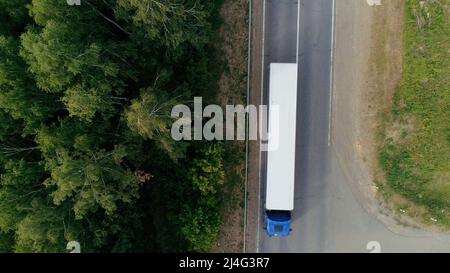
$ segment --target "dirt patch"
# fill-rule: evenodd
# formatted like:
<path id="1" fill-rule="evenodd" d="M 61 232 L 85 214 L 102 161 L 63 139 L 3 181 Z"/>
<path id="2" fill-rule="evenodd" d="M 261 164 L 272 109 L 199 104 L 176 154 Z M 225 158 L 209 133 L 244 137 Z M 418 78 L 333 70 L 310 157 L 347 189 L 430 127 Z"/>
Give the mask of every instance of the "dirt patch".
<path id="1" fill-rule="evenodd" d="M 393 142 L 391 143 L 398 144 L 406 144 L 411 139 L 414 134 L 416 130 L 416 119 L 414 116 L 410 116 L 400 121 L 401 120 L 396 121 L 386 128 L 385 133 L 385 138 Z"/>
<path id="2" fill-rule="evenodd" d="M 362 127 L 360 141 L 363 148 L 362 153 L 370 170 L 374 170 L 374 175 L 379 171 L 378 161 L 378 146 L 380 143 L 378 133 L 383 129 L 384 121 L 392 109 L 394 93 L 398 86 L 402 77 L 403 61 L 403 34 L 405 10 L 404 5 L 404 0 L 391 0 L 385 2 L 374 11 L 372 30 L 372 47 L 370 51 L 369 64 L 369 68 L 365 76 L 366 87 L 361 89 L 364 91 L 361 98 L 363 114 L 359 123 Z"/>
<path id="3" fill-rule="evenodd" d="M 222 76 L 220 82 L 219 101 L 223 107 L 228 104 L 245 104 L 247 85 L 247 64 L 248 42 L 248 25 L 247 21 L 248 15 L 248 1 L 244 0 L 225 0 L 221 13 L 224 23 L 218 34 L 222 39 L 220 48 L 225 55 L 228 65 L 227 70 Z"/>
<path id="4" fill-rule="evenodd" d="M 248 12 L 248 4 L 246 0 L 225 0 L 221 12 L 221 16 L 223 20 L 223 24 L 219 32 L 220 42 L 219 47 L 225 56 L 227 63 L 227 70 L 222 76 L 219 83 L 220 89 L 218 97 L 219 104 L 223 106 L 230 104 L 245 104 L 246 89 L 247 83 L 247 64 L 248 26 L 247 22 Z M 224 209 L 223 223 L 216 246 L 211 252 L 223 252 L 230 253 L 243 251 L 244 237 L 244 214 L 245 186 L 245 142 L 227 142 L 226 147 L 228 153 L 232 154 L 233 160 L 225 162 L 226 176 L 226 186 L 225 201 L 228 205 Z"/>

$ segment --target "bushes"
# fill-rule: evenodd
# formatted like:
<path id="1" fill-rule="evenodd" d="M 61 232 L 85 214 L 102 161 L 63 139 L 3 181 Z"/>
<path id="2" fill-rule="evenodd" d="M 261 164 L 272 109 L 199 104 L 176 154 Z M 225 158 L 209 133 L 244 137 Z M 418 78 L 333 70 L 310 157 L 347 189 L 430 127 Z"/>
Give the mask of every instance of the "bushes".
<path id="1" fill-rule="evenodd" d="M 188 242 L 188 246 L 190 251 L 205 252 L 210 250 L 218 234 L 221 221 L 221 193 L 224 181 L 223 157 L 224 151 L 222 144 L 209 144 L 202 148 L 195 160 L 193 161 L 187 176 L 191 184 L 191 193 L 198 197 L 187 201 L 183 204 L 178 216 L 181 233 L 182 237 Z"/>
<path id="2" fill-rule="evenodd" d="M 218 190 L 223 184 L 224 176 L 224 172 L 222 163 L 224 150 L 221 144 L 215 144 L 204 147 L 202 151 L 200 156 L 193 161 L 193 165 L 190 170 L 188 176 L 191 178 L 193 187 L 200 192 L 202 196 L 209 196 L 217 194 Z"/>

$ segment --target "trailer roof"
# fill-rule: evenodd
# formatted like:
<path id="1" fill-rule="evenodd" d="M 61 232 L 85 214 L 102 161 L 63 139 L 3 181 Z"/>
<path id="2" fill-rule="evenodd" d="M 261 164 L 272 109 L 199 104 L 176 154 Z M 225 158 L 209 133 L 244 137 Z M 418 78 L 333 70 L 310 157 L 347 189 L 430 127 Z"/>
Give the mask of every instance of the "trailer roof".
<path id="1" fill-rule="evenodd" d="M 292 211 L 294 207 L 295 167 L 296 128 L 297 98 L 297 64 L 293 63 L 270 63 L 270 70 L 269 107 L 269 123 L 268 128 L 269 136 L 267 157 L 266 209 L 271 210 L 283 210 Z M 278 108 L 278 116 L 276 113 Z"/>

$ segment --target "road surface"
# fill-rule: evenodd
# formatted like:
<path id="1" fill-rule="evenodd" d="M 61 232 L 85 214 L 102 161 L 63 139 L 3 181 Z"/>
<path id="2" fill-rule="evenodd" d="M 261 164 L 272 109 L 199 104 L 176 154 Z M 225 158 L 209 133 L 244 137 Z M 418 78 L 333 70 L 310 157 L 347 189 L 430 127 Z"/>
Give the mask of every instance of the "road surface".
<path id="1" fill-rule="evenodd" d="M 259 225 L 257 237 L 257 251 L 262 252 L 369 252 L 369 249 L 387 252 L 450 252 L 450 235 L 433 234 L 409 228 L 392 228 L 366 207 L 355 186 L 351 181 L 354 177 L 348 173 L 350 162 L 343 161 L 340 155 L 345 147 L 334 148 L 335 143 L 342 143 L 339 139 L 342 135 L 333 133 L 335 126 L 351 129 L 344 118 L 332 118 L 332 113 L 340 113 L 339 117 L 345 117 L 346 112 L 351 105 L 346 104 L 346 97 L 357 91 L 339 89 L 340 94 L 334 94 L 333 85 L 333 64 L 335 60 L 334 39 L 339 43 L 339 54 L 347 54 L 351 56 L 354 49 L 354 41 L 352 36 L 353 24 L 352 17 L 361 5 L 367 5 L 366 0 L 319 0 L 300 0 L 300 4 L 293 0 L 266 0 L 264 11 L 264 75 L 263 101 L 267 105 L 268 67 L 269 62 L 298 62 L 299 69 L 296 165 L 296 180 L 294 222 L 291 236 L 284 238 L 269 238 L 263 229 L 265 153 L 261 158 L 261 196 Z M 340 70 L 348 73 L 348 81 L 352 80 L 352 67 L 346 67 L 345 57 L 334 67 L 334 71 Z M 332 100 L 336 97 L 340 97 L 339 104 Z M 334 24 L 336 18 L 336 13 L 340 24 Z M 338 79 L 345 83 L 346 79 Z"/>

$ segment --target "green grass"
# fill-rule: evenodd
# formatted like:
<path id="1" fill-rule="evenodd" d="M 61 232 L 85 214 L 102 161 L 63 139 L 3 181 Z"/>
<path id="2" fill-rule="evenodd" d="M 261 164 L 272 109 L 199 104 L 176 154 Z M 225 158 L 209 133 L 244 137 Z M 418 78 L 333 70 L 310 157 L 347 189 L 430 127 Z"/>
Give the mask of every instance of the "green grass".
<path id="1" fill-rule="evenodd" d="M 409 123 L 413 129 L 400 131 L 401 138 L 386 138 L 380 152 L 380 163 L 385 172 L 388 186 L 398 193 L 417 204 L 426 207 L 432 215 L 439 223 L 450 227 L 450 0 L 430 1 L 407 0 L 405 33 L 404 37 L 405 49 L 403 79 L 394 99 L 395 103 L 391 118 L 386 126 L 387 130 L 392 130 L 393 124 L 402 124 Z M 393 135 L 383 132 L 386 136 Z M 426 3 L 421 6 L 419 2 Z"/>

